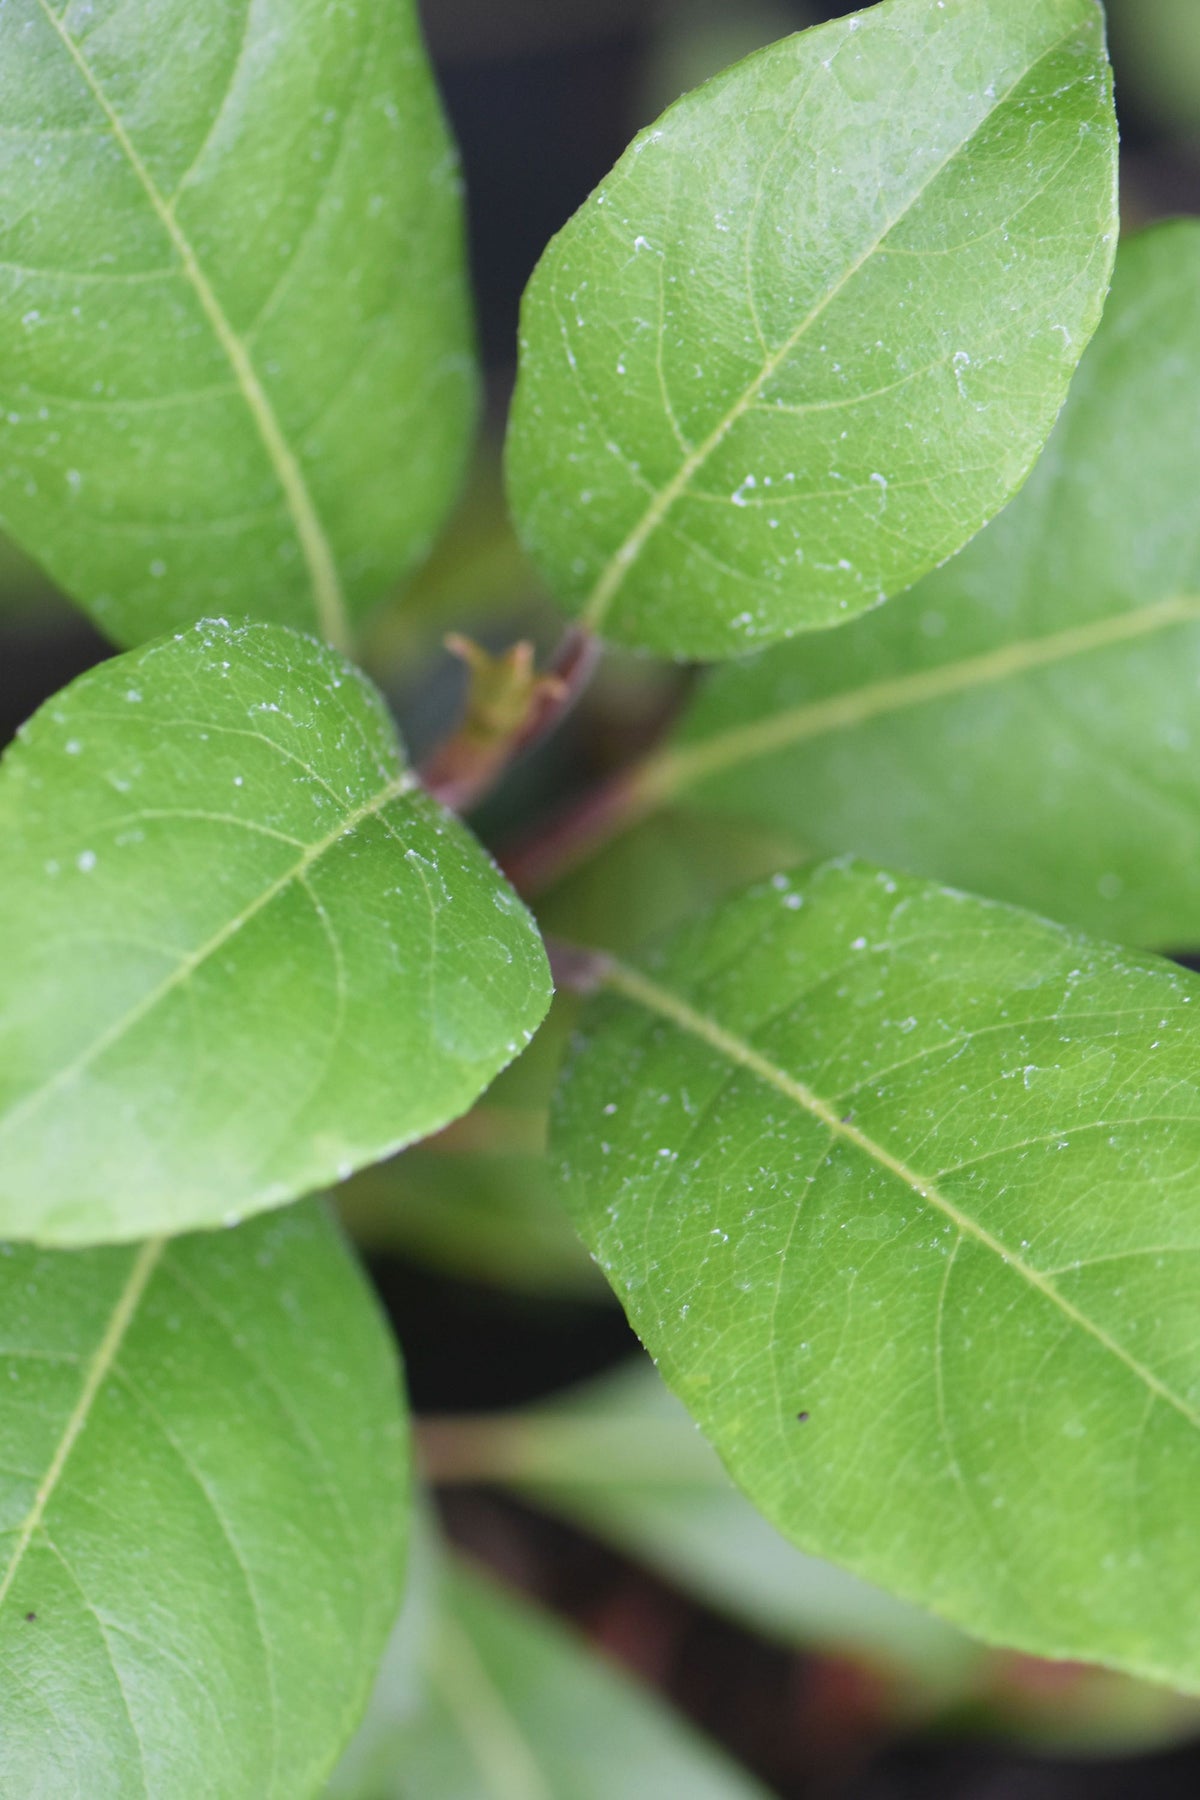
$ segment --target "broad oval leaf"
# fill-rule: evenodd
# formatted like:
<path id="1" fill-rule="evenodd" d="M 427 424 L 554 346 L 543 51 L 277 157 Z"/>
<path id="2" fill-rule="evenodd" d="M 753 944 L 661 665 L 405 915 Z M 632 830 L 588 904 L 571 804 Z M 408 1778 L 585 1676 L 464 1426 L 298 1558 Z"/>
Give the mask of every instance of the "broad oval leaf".
<path id="1" fill-rule="evenodd" d="M 527 293 L 508 464 L 515 514 L 526 545 L 559 597 L 609 638 L 661 652 L 719 658 L 853 616 L 909 584 L 959 548 L 1013 495 L 1050 430 L 1076 363 L 1098 320 L 1115 250 L 1115 128 L 1101 12 L 1094 0 L 892 0 L 772 46 L 679 102 L 639 139 L 545 254 Z"/>
<path id="2" fill-rule="evenodd" d="M 204 1792 L 230 1800 L 300 1800 L 315 1794 L 362 1713 L 398 1603 L 406 1533 L 407 1449 L 393 1349 L 364 1282 L 320 1205 L 309 1203 L 231 1232 L 71 1254 L 9 1247 L 0 1256 L 0 1462 L 0 1687 L 3 1691 L 4 1787 L 14 1795 L 53 1794 L 57 1800 L 187 1800 Z"/>
<path id="3" fill-rule="evenodd" d="M 115 640 L 130 645 L 211 613 L 233 611 L 320 630 L 344 647 L 350 626 L 425 548 L 457 485 L 474 406 L 457 175 L 409 0 L 362 0 L 350 7 L 319 0 L 242 0 L 237 6 L 146 0 L 125 4 L 12 0 L 0 10 L 0 125 L 6 140 L 0 217 L 0 519 Z"/>
<path id="4" fill-rule="evenodd" d="M 440 1567 L 434 1593 L 421 1596 L 421 1619 L 403 1623 L 363 1729 L 331 1785 L 330 1800 L 613 1800 L 618 1796 L 654 1796 L 654 1800 L 768 1800 L 763 1789 L 688 1725 L 544 1612 L 501 1588 L 463 1562 Z M 415 1624 L 423 1628 L 423 1641 L 413 1641 Z"/>
<path id="5" fill-rule="evenodd" d="M 1157 228 L 1123 246 L 1106 318 L 1083 363 L 1048 451 L 1021 497 L 966 552 L 897 605 L 830 638 L 782 649 L 710 677 L 672 749 L 645 772 L 646 797 L 674 797 L 784 831 L 817 855 L 849 851 L 1033 907 L 1084 928 L 1156 948 L 1200 943 L 1200 786 L 1195 755 L 1197 686 L 1200 681 L 1200 562 L 1195 533 L 1195 468 L 1200 459 L 1200 226 L 1188 220 Z"/>
<path id="6" fill-rule="evenodd" d="M 468 1108 L 494 1075 L 522 1049 L 546 1011 L 551 983 L 535 925 L 471 836 L 417 786 L 379 694 L 335 653 L 280 626 L 208 624 L 99 666 L 45 705 L 0 765 L 0 1233 L 60 1244 L 130 1238 L 225 1221 L 297 1197 L 432 1132 Z"/>
<path id="7" fill-rule="evenodd" d="M 1189 1690 L 1200 1688 L 1200 1634 L 1180 1598 L 1200 1582 L 1193 1500 L 1200 1475 L 1200 1369 L 1194 1298 L 1200 1263 L 1200 982 L 1173 966 L 1097 944 L 1021 912 L 908 879 L 835 863 L 803 879 L 779 875 L 676 936 L 644 971 L 614 966 L 564 1085 L 557 1133 L 570 1207 L 648 1348 L 750 1497 L 794 1541 L 948 1617 L 977 1635 L 1047 1656 L 1102 1662 Z"/>

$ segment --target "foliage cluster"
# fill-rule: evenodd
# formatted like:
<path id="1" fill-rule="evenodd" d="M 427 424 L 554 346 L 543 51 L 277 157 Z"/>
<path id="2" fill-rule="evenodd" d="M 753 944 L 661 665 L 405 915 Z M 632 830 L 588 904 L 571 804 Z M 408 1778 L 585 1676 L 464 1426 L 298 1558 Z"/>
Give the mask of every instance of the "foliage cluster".
<path id="1" fill-rule="evenodd" d="M 1116 126 L 1097 0 L 893 0 L 770 46 L 671 106 L 548 247 L 527 291 L 505 463 L 512 520 L 548 591 L 573 617 L 552 670 L 462 643 L 472 677 L 463 727 L 415 769 L 368 667 L 371 622 L 399 616 L 461 484 L 477 399 L 457 172 L 409 1 L 12 0 L 0 9 L 0 519 L 118 648 L 38 710 L 0 764 L 0 1790 L 9 1795 L 294 1797 L 321 1792 L 362 1714 L 400 1603 L 413 1500 L 397 1351 L 331 1209 L 455 1211 L 452 1125 L 495 1209 L 462 1210 L 461 1235 L 506 1238 L 513 1265 L 564 1263 L 563 1208 L 673 1390 L 757 1511 L 806 1555 L 840 1565 L 829 1611 L 876 1649 L 898 1630 L 934 1666 L 973 1637 L 1200 1690 L 1194 1507 L 1200 1445 L 1194 1282 L 1200 1250 L 1200 983 L 1156 953 L 1200 945 L 1200 590 L 1193 483 L 1200 452 L 1200 228 L 1179 222 L 1117 244 Z M 750 1795 L 750 1783 L 538 1619 L 441 1559 L 424 1532 L 373 1719 L 332 1781 L 344 1800 L 473 1793 Z M 729 1600 L 780 1607 L 752 1564 L 720 1574 L 724 1488 L 666 1392 L 641 1381 L 550 1408 L 496 1446 L 493 1472 Z M 608 646 L 707 667 L 665 738 L 496 865 L 463 820 L 562 719 Z M 651 941 L 630 859 L 681 808 L 706 832 L 713 898 Z M 479 1100 L 502 1078 L 555 1087 L 550 1138 L 495 1155 L 503 1099 Z"/>

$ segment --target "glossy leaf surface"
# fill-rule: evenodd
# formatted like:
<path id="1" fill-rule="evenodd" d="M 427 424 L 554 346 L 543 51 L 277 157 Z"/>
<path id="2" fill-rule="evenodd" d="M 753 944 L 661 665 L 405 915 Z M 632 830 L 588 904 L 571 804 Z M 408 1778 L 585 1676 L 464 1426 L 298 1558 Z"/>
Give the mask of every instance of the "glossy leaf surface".
<path id="1" fill-rule="evenodd" d="M 1103 326 L 1085 358 L 1051 445 L 1023 494 L 969 549 L 898 604 L 829 638 L 779 650 L 710 678 L 672 751 L 648 775 L 658 791 L 785 831 L 817 854 L 851 851 L 1030 906 L 1085 928 L 1155 948 L 1200 943 L 1200 781 L 1195 753 L 1200 676 L 1200 555 L 1196 542 L 1194 468 L 1200 460 L 1200 225 L 1179 221 L 1125 244 Z"/>
<path id="2" fill-rule="evenodd" d="M 615 1796 L 653 1795 L 656 1800 L 767 1800 L 763 1790 L 659 1703 L 547 1616 L 462 1564 L 440 1569 L 437 1593 L 424 1599 L 428 1633 L 422 1658 L 410 1641 L 399 1645 L 356 1745 L 331 1789 L 331 1800 L 532 1800 L 615 1800 Z"/>
<path id="3" fill-rule="evenodd" d="M 0 1256 L 0 1462 L 0 1685 L 3 1689 L 3 1786 L 14 1795 L 52 1794 L 59 1800 L 187 1800 L 206 1792 L 231 1800 L 301 1800 L 315 1793 L 358 1720 L 399 1601 L 406 1525 L 406 1447 L 394 1353 L 364 1282 L 320 1205 L 308 1204 L 227 1233 L 71 1254 L 10 1247 Z"/>
<path id="4" fill-rule="evenodd" d="M 465 1109 L 532 1035 L 549 1002 L 549 970 L 532 921 L 471 837 L 416 786 L 379 695 L 336 654 L 282 627 L 206 625 L 99 666 L 45 706 L 0 764 L 0 1223 L 4 1234 L 61 1243 L 127 1238 L 217 1223 L 309 1192 L 442 1126 Z"/>
<path id="5" fill-rule="evenodd" d="M 1019 487 L 1054 422 L 1073 369 L 1098 320 L 1115 250 L 1115 128 L 1101 12 L 1092 0 L 889 0 L 884 4 L 773 45 L 682 100 L 642 135 L 545 254 L 524 301 L 520 375 L 509 442 L 509 479 L 518 526 L 553 592 L 609 638 L 669 654 L 720 658 L 853 616 L 906 586 L 961 547 Z"/>
<path id="6" fill-rule="evenodd" d="M 1200 1638 L 1178 1598 L 1200 1579 L 1193 1499 L 1200 1468 L 1200 1376 L 1193 1302 L 1200 1247 L 1200 982 L 1171 965 L 1102 946 L 1010 908 L 838 863 L 802 879 L 780 875 L 679 934 L 642 972 L 618 966 L 591 1017 L 561 1098 L 558 1138 L 571 1209 L 663 1373 L 766 1517 L 804 1548 L 928 1606 L 980 1636 L 1048 1656 L 1100 1661 L 1192 1690 L 1200 1686 Z"/>
<path id="7" fill-rule="evenodd" d="M 0 519 L 115 640 L 130 644 L 225 610 L 320 630 L 344 646 L 350 625 L 427 545 L 458 480 L 474 405 L 457 177 L 409 0 L 363 0 L 351 7 L 314 0 L 247 0 L 235 6 L 173 1 L 13 0 L 0 11 L 0 115 L 6 162 L 0 224 Z"/>

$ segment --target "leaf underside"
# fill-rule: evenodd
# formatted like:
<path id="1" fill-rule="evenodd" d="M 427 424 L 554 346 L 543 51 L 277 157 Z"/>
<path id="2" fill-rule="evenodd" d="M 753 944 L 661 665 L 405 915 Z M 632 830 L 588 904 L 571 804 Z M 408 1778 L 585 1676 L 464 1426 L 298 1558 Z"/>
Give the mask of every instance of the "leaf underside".
<path id="1" fill-rule="evenodd" d="M 654 1795 L 656 1800 L 767 1800 L 762 1789 L 694 1731 L 550 1617 L 459 1561 L 438 1567 L 423 1661 L 414 1678 L 405 1658 L 390 1686 L 384 1681 L 351 1756 L 333 1784 L 331 1800 L 530 1800 L 614 1800 L 615 1796 Z M 401 1683 L 421 1696 L 411 1700 L 391 1690 Z"/>
<path id="2" fill-rule="evenodd" d="M 685 1402 L 752 1501 L 797 1544 L 933 1608 L 977 1635 L 1048 1656 L 1100 1661 L 1190 1690 L 1200 1686 L 1200 1632 L 1180 1598 L 1200 1581 L 1193 1501 L 1200 1470 L 1200 1373 L 1194 1324 L 1200 1229 L 1195 1170 L 1200 1159 L 1199 984 L 1182 970 L 1094 943 L 1007 907 L 837 863 L 802 879 L 779 876 L 682 933 L 643 971 L 616 968 L 612 996 L 596 1003 L 560 1098 L 557 1140 L 571 1210 L 669 1384 Z"/>

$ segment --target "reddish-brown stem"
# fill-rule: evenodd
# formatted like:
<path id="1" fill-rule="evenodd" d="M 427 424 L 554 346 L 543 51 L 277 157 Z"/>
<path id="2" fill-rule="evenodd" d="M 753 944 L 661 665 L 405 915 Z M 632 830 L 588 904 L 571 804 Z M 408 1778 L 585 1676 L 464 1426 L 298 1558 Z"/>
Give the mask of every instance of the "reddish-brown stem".
<path id="1" fill-rule="evenodd" d="M 545 739 L 561 724 L 590 682 L 602 652 L 598 638 L 579 626 L 567 632 L 548 672 L 539 676 L 534 672 L 532 646 L 519 643 L 503 657 L 495 659 L 460 637 L 449 638 L 446 644 L 469 665 L 471 681 L 465 716 L 459 728 L 427 759 L 419 774 L 426 789 L 454 811 L 467 812 L 495 788 L 513 762 Z"/>
<path id="2" fill-rule="evenodd" d="M 643 779 L 643 764 L 619 771 L 565 807 L 499 855 L 500 865 L 517 891 L 527 898 L 535 898 L 591 858 L 598 850 L 633 827 L 657 808 L 658 797 Z"/>
<path id="3" fill-rule="evenodd" d="M 636 759 L 554 811 L 532 829 L 501 848 L 497 859 L 517 891 L 530 900 L 538 897 L 605 847 L 657 811 L 672 795 L 675 785 L 670 755 L 655 747 L 669 731 L 690 690 L 693 676 L 678 686 Z"/>

